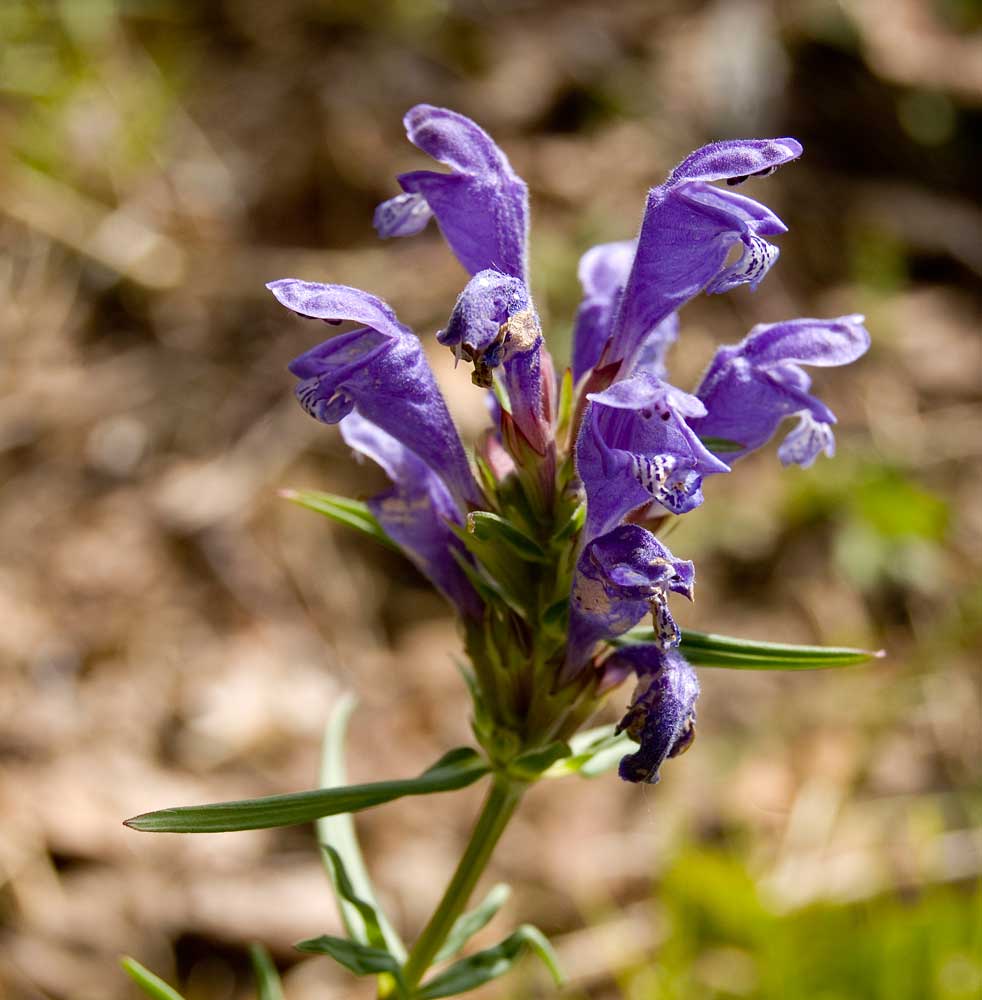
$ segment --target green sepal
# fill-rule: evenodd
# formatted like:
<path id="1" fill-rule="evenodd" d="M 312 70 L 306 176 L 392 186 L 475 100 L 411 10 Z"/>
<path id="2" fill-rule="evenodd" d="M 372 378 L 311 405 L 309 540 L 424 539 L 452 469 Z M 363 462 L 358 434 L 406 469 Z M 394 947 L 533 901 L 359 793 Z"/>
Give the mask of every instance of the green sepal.
<path id="1" fill-rule="evenodd" d="M 522 558 L 516 558 L 514 550 L 493 537 L 495 533 L 491 527 L 496 515 L 489 515 L 475 523 L 480 524 L 480 534 L 469 530 L 471 521 L 469 517 L 467 527 L 448 522 L 448 526 L 469 553 L 475 557 L 487 574 L 486 586 L 491 586 L 510 607 L 524 616 L 526 610 L 534 601 L 534 581 Z M 463 566 L 465 562 L 458 559 L 458 564 Z"/>
<path id="2" fill-rule="evenodd" d="M 156 1000 L 184 1000 L 183 996 L 140 963 L 131 957 L 125 956 L 119 961 L 122 967 L 146 995 Z"/>
<path id="3" fill-rule="evenodd" d="M 567 367 L 561 380 L 557 406 L 556 437 L 559 442 L 564 440 L 568 431 L 573 413 L 574 393 L 574 384 L 572 370 Z"/>
<path id="4" fill-rule="evenodd" d="M 557 530 L 553 537 L 554 542 L 560 544 L 571 538 L 580 531 L 585 523 L 586 513 L 587 508 L 585 503 L 580 503 L 574 507 L 569 517 Z"/>
<path id="5" fill-rule="evenodd" d="M 467 515 L 467 530 L 479 540 L 491 544 L 504 546 L 525 561 L 547 563 L 548 556 L 541 546 L 511 522 L 494 513 L 483 511 L 476 511 Z"/>
<path id="6" fill-rule="evenodd" d="M 467 942 L 490 922 L 511 895 L 511 889 L 507 884 L 499 883 L 492 887 L 479 905 L 463 914 L 456 920 L 443 945 L 433 960 L 434 964 L 448 960 L 456 955 Z"/>
<path id="7" fill-rule="evenodd" d="M 572 749 L 566 741 L 555 741 L 543 747 L 538 747 L 524 752 L 508 763 L 508 772 L 519 780 L 534 781 L 542 774 L 558 761 L 568 757 L 573 753 Z"/>
<path id="8" fill-rule="evenodd" d="M 301 952 L 327 955 L 357 975 L 389 975 L 395 980 L 401 993 L 405 993 L 400 965 L 388 951 L 343 938 L 327 935 L 299 942 L 295 947 Z"/>
<path id="9" fill-rule="evenodd" d="M 573 736 L 570 741 L 571 754 L 567 757 L 557 760 L 543 776 L 552 778 L 578 774 L 584 777 L 593 777 L 608 771 L 626 754 L 636 750 L 636 745 L 626 734 L 616 735 L 615 726 L 611 724 L 584 731 Z"/>
<path id="10" fill-rule="evenodd" d="M 745 450 L 746 446 L 738 442 L 728 439 L 720 437 L 707 436 L 699 438 L 702 444 L 710 451 L 717 454 L 722 454 L 739 452 Z"/>
<path id="11" fill-rule="evenodd" d="M 125 821 L 125 825 L 140 831 L 193 833 L 222 832 L 272 828 L 308 822 L 326 816 L 357 811 L 385 803 L 404 796 L 450 791 L 468 786 L 489 772 L 490 766 L 480 754 L 471 748 L 463 747 L 449 752 L 418 777 L 323 789 L 253 799 L 194 806 L 175 807 L 147 813 Z"/>
<path id="12" fill-rule="evenodd" d="M 385 948 L 400 962 L 407 956 L 404 944 L 378 904 L 372 883 L 360 851 L 353 816 L 348 812 L 318 819 L 316 823 L 318 838 L 324 850 L 322 855 L 348 936 L 362 944 L 376 945 L 380 942 L 369 933 L 368 921 L 350 896 L 372 908 L 372 925 L 380 930 Z M 348 722 L 355 707 L 354 696 L 347 694 L 339 700 L 325 728 L 321 762 L 320 785 L 325 788 L 344 786 L 346 779 L 344 748 Z"/>
<path id="13" fill-rule="evenodd" d="M 401 551 L 398 546 L 386 533 L 365 503 L 337 495 L 313 490 L 281 490 L 278 495 L 303 507 L 321 514 L 338 523 L 358 530 L 395 551 Z"/>
<path id="14" fill-rule="evenodd" d="M 472 990 L 507 973 L 528 948 L 535 952 L 546 966 L 557 986 L 561 986 L 564 981 L 554 950 L 541 931 L 530 924 L 521 926 L 499 944 L 457 961 L 448 968 L 422 985 L 414 995 L 414 1000 L 436 1000 Z"/>
<path id="15" fill-rule="evenodd" d="M 257 1000 L 284 1000 L 281 982 L 275 966 L 268 952 L 261 944 L 253 943 L 249 949 L 252 966 L 257 985 Z"/>
<path id="16" fill-rule="evenodd" d="M 848 647 L 831 647 L 777 643 L 757 640 L 751 640 L 683 629 L 679 652 L 694 666 L 757 670 L 812 670 L 857 665 L 885 655 L 884 651 L 871 651 Z M 654 633 L 650 628 L 632 630 L 613 642 L 614 645 L 654 642 Z"/>

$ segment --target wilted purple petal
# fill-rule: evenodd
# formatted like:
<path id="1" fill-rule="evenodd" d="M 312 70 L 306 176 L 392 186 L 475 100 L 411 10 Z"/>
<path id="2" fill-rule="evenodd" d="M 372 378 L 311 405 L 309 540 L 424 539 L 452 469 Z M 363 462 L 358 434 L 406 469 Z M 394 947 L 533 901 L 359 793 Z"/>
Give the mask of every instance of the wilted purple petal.
<path id="1" fill-rule="evenodd" d="M 571 676 L 581 669 L 593 653 L 598 642 L 618 636 L 632 628 L 648 613 L 652 613 L 655 632 L 661 647 L 667 649 L 679 644 L 680 634 L 668 608 L 668 591 L 675 591 L 691 599 L 694 580 L 694 568 L 691 562 L 675 559 L 669 550 L 650 532 L 636 525 L 622 525 L 587 544 L 578 560 L 571 592 L 568 649 L 565 674 Z"/>
<path id="2" fill-rule="evenodd" d="M 821 451 L 832 454 L 835 442 L 830 426 L 836 419 L 827 406 L 808 392 L 811 379 L 800 365 L 827 366 L 842 365 L 858 359 L 869 347 L 869 335 L 858 315 L 829 320 L 805 319 L 756 326 L 740 344 L 719 348 L 696 392 L 707 408 L 707 415 L 690 421 L 691 428 L 703 438 L 721 438 L 739 445 L 738 449 L 726 451 L 727 462 L 737 459 L 767 443 L 786 416 L 798 415 L 802 418 L 781 447 L 778 454 L 784 464 L 810 465 Z"/>
<path id="3" fill-rule="evenodd" d="M 729 471 L 729 467 L 708 451 L 688 424 L 706 413 L 701 402 L 644 371 L 599 393 L 591 394 L 576 447 L 577 470 L 587 495 L 586 538 L 593 538 L 611 529 L 629 512 L 654 500 L 672 513 L 684 514 L 702 502 L 701 483 L 704 475 Z"/>
<path id="4" fill-rule="evenodd" d="M 412 450 L 355 411 L 339 422 L 342 435 L 348 445 L 378 463 L 393 482 L 392 489 L 368 501 L 368 506 L 385 531 L 404 551 L 425 576 L 465 615 L 480 619 L 483 604 L 452 553 L 469 560 L 465 549 L 449 528 L 448 522 L 463 524 L 461 513 L 440 477 Z"/>
<path id="5" fill-rule="evenodd" d="M 676 650 L 665 651 L 654 645 L 645 644 L 628 646 L 617 651 L 603 663 L 606 671 L 618 674 L 630 669 L 637 673 L 638 683 L 628 710 L 617 728 L 617 732 L 625 732 L 641 746 L 636 753 L 624 757 L 619 764 L 619 777 L 630 782 L 658 783 L 660 766 L 668 758 L 678 756 L 690 747 L 695 737 L 695 705 L 699 692 L 698 680 L 690 665 Z"/>
<path id="6" fill-rule="evenodd" d="M 459 113 L 427 105 L 417 105 L 403 118 L 411 143 L 452 169 L 449 174 L 421 170 L 400 175 L 398 179 L 405 193 L 424 200 L 456 256 L 471 275 L 490 268 L 524 280 L 527 276 L 528 193 L 526 184 L 514 173 L 508 160 L 488 134 L 475 123 Z M 417 233 L 425 223 L 419 203 L 402 201 L 403 195 L 384 203 L 376 210 L 375 223 L 381 237 Z"/>
<path id="7" fill-rule="evenodd" d="M 764 241 L 763 236 L 785 232 L 785 225 L 764 206 L 734 192 L 714 188 L 709 181 L 724 180 L 736 184 L 751 175 L 767 173 L 801 154 L 801 146 L 793 139 L 735 140 L 701 148 L 676 167 L 665 183 L 649 192 L 634 262 L 614 322 L 609 361 L 620 361 L 622 375 L 630 372 L 647 335 L 672 312 L 703 290 L 720 293 L 744 282 L 756 287 L 776 257 L 776 250 Z M 736 263 L 726 267 L 726 258 L 735 243 L 742 243 L 742 255 Z"/>
<path id="8" fill-rule="evenodd" d="M 543 340 L 539 323 L 526 286 L 522 280 L 490 269 L 474 275 L 459 297 L 446 328 L 438 334 L 439 342 L 452 348 L 458 356 L 474 363 L 474 383 L 488 388 L 492 383 L 494 369 L 502 366 L 513 419 L 527 439 L 540 453 L 544 452 L 550 433 L 542 368 Z"/>
<path id="9" fill-rule="evenodd" d="M 378 298 L 353 288 L 284 279 L 267 285 L 282 305 L 302 315 L 332 322 L 352 320 L 365 326 L 330 339 L 295 359 L 289 368 L 301 381 L 296 389 L 297 398 L 310 415 L 326 423 L 336 423 L 354 409 L 408 447 L 441 476 L 460 506 L 481 505 L 481 494 L 471 472 L 464 449 L 417 337 L 397 320 L 391 309 Z"/>

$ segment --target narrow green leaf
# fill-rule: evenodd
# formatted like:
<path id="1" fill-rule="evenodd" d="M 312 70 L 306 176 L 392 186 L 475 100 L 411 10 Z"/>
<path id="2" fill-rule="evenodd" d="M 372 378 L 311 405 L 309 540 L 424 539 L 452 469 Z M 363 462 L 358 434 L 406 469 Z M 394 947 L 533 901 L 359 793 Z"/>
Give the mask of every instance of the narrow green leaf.
<path id="1" fill-rule="evenodd" d="M 317 819 L 317 831 L 320 844 L 336 853 L 351 893 L 372 907 L 378 927 L 381 931 L 386 949 L 400 962 L 405 959 L 406 950 L 398 934 L 379 906 L 372 883 L 359 847 L 353 816 L 348 812 Z M 348 722 L 356 704 L 354 697 L 349 694 L 340 700 L 326 726 L 323 744 L 320 783 L 326 788 L 343 786 L 346 780 L 345 761 L 345 741 Z M 358 907 L 343 894 L 329 853 L 325 850 L 326 867 L 348 935 L 359 943 L 375 945 L 379 942 L 371 939 L 365 920 Z"/>
<path id="2" fill-rule="evenodd" d="M 497 945 L 460 960 L 422 986 L 415 995 L 416 1000 L 436 1000 L 472 990 L 508 972 L 527 949 L 534 951 L 545 964 L 557 985 L 562 985 L 564 979 L 553 949 L 543 934 L 532 925 L 523 925 Z"/>
<path id="3" fill-rule="evenodd" d="M 275 966 L 268 952 L 261 944 L 252 943 L 249 950 L 254 974 L 257 984 L 257 1000 L 284 1000 L 281 982 Z"/>
<path id="4" fill-rule="evenodd" d="M 679 650 L 693 665 L 737 669 L 774 670 L 811 670 L 856 665 L 885 655 L 883 651 L 870 651 L 848 647 L 830 647 L 788 644 L 738 638 L 688 630 L 684 630 Z M 633 629 L 614 643 L 621 644 L 654 641 L 652 629 Z"/>
<path id="5" fill-rule="evenodd" d="M 144 966 L 129 956 L 125 956 L 120 961 L 121 966 L 136 983 L 146 995 L 156 1000 L 185 1000 L 178 992 Z"/>
<path id="6" fill-rule="evenodd" d="M 359 811 L 409 795 L 420 795 L 455 790 L 472 784 L 490 771 L 488 763 L 472 748 L 459 748 L 451 751 L 416 778 L 375 782 L 366 784 L 314 790 L 256 799 L 170 808 L 144 814 L 125 821 L 125 825 L 140 831 L 195 833 L 238 831 L 293 825 L 340 813 Z"/>
<path id="7" fill-rule="evenodd" d="M 718 454 L 722 454 L 739 452 L 745 450 L 745 445 L 725 438 L 709 436 L 704 437 L 700 437 L 700 440 L 707 449 L 712 452 Z"/>
<path id="8" fill-rule="evenodd" d="M 492 887 L 480 904 L 457 919 L 440 950 L 433 960 L 434 965 L 454 957 L 471 938 L 487 925 L 509 898 L 511 891 L 510 887 L 502 882 Z"/>
<path id="9" fill-rule="evenodd" d="M 337 851 L 329 845 L 324 845 L 323 849 L 329 860 L 333 874 L 333 881 L 341 898 L 355 908 L 361 918 L 368 945 L 383 950 L 388 950 L 384 935 L 381 929 L 378 915 L 375 906 L 358 896 L 345 870 L 343 862 Z"/>
<path id="10" fill-rule="evenodd" d="M 279 495 L 303 507 L 321 514 L 340 524 L 356 529 L 396 551 L 400 551 L 398 546 L 386 533 L 365 503 L 325 492 L 310 490 L 281 490 Z"/>
<path id="11" fill-rule="evenodd" d="M 323 935 L 316 938 L 300 942 L 295 947 L 301 952 L 327 955 L 346 967 L 357 975 L 389 974 L 401 982 L 401 971 L 399 963 L 387 951 L 342 938 L 328 935 Z"/>

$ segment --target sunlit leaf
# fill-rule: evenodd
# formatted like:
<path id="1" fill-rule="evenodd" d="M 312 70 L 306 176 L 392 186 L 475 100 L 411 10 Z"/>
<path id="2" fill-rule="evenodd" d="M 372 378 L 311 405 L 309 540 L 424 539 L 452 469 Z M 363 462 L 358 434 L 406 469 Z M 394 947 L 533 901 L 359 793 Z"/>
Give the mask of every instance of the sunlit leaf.
<path id="1" fill-rule="evenodd" d="M 857 665 L 885 655 L 883 651 L 870 651 L 848 647 L 831 647 L 777 643 L 684 630 L 679 650 L 692 664 L 697 666 L 760 670 L 810 670 Z M 617 640 L 615 644 L 654 642 L 654 633 L 650 628 L 633 629 Z"/>
<path id="2" fill-rule="evenodd" d="M 206 833 L 260 829 L 299 824 L 323 817 L 370 808 L 404 796 L 429 794 L 454 790 L 468 786 L 489 772 L 489 764 L 472 748 L 459 748 L 451 751 L 416 778 L 384 781 L 244 800 L 196 806 L 174 807 L 140 815 L 126 821 L 125 825 L 137 830 L 148 832 Z"/>
<path id="3" fill-rule="evenodd" d="M 577 733 L 570 741 L 571 755 L 555 762 L 544 775 L 548 777 L 560 777 L 575 773 L 587 777 L 593 777 L 609 770 L 626 754 L 636 750 L 636 745 L 626 734 L 616 735 L 612 724 Z"/>
<path id="4" fill-rule="evenodd" d="M 535 952 L 546 966 L 558 986 L 563 984 L 563 976 L 553 949 L 541 931 L 530 925 L 523 925 L 497 945 L 461 959 L 420 987 L 414 995 L 415 1000 L 435 1000 L 439 998 L 453 996 L 472 990 L 507 973 L 528 948 Z"/>
<path id="5" fill-rule="evenodd" d="M 281 490 L 279 495 L 303 507 L 321 514 L 338 523 L 357 530 L 392 549 L 400 551 L 398 547 L 386 533 L 365 503 L 325 492 L 310 490 Z"/>
<path id="6" fill-rule="evenodd" d="M 526 751 L 511 761 L 508 768 L 509 772 L 520 778 L 534 780 L 556 762 L 571 755 L 572 751 L 570 745 L 564 741 L 554 741 L 546 746 Z"/>
<path id="7" fill-rule="evenodd" d="M 121 966 L 147 996 L 157 1000 L 185 1000 L 182 996 L 165 982 L 133 958 L 127 956 L 121 959 Z"/>

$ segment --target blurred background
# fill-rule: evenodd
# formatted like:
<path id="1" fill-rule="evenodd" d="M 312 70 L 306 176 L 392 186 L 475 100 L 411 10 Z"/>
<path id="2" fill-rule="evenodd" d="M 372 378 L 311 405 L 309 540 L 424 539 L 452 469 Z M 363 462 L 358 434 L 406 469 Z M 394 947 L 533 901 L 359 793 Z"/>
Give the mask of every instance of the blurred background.
<path id="1" fill-rule="evenodd" d="M 751 637 L 885 647 L 887 659 L 849 670 L 777 676 L 704 669 L 696 748 L 667 767 L 657 789 L 567 778 L 534 789 L 498 851 L 491 876 L 515 884 L 515 897 L 482 940 L 495 941 L 525 918 L 551 935 L 571 978 L 563 1000 L 691 998 L 974 998 L 982 995 L 982 691 L 982 352 L 980 348 L 982 9 L 975 0 L 500 2 L 473 0 L 62 0 L 2 0 L 0 25 L 0 995 L 11 1000 L 135 998 L 115 961 L 127 951 L 199 1000 L 249 997 L 247 943 L 264 941 L 283 971 L 288 1000 L 335 1000 L 372 994 L 326 959 L 300 959 L 291 943 L 340 927 L 309 828 L 188 838 L 130 833 L 119 821 L 151 808 L 296 790 L 314 784 L 322 724 L 343 691 L 360 697 L 350 742 L 352 780 L 409 775 L 468 738 L 468 702 L 452 663 L 461 646 L 445 607 L 406 561 L 276 497 L 277 487 L 310 487 L 364 498 L 384 484 L 376 469 L 352 462 L 336 431 L 309 420 L 294 402 L 286 363 L 324 333 L 276 306 L 263 282 L 287 276 L 360 285 L 386 298 L 431 347 L 466 277 L 435 233 L 381 244 L 370 227 L 373 205 L 397 192 L 395 173 L 429 165 L 404 139 L 400 116 L 416 101 L 450 105 L 493 133 L 533 191 L 534 290 L 554 355 L 565 361 L 577 297 L 576 260 L 589 245 L 635 233 L 646 190 L 694 147 L 725 136 L 794 135 L 806 146 L 801 162 L 746 187 L 787 221 L 781 259 L 759 291 L 699 299 L 685 311 L 672 380 L 690 389 L 717 344 L 738 341 L 755 322 L 865 312 L 874 348 L 854 367 L 817 373 L 817 389 L 839 415 L 837 458 L 782 473 L 771 446 L 710 483 L 705 506 L 680 521 L 669 544 L 698 565 L 697 604 L 678 608 L 684 625 Z M 481 796 L 474 790 L 384 806 L 359 818 L 366 854 L 392 918 L 412 936 L 432 909 Z M 465 436 L 485 421 L 483 401 L 445 351 L 431 356 Z M 482 996 L 544 999 L 553 992 L 531 958 Z M 617 718 L 631 692 L 615 692 L 604 720 Z"/>

